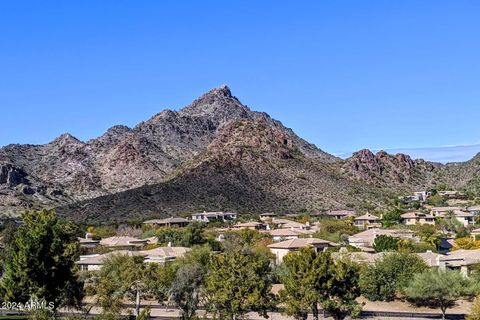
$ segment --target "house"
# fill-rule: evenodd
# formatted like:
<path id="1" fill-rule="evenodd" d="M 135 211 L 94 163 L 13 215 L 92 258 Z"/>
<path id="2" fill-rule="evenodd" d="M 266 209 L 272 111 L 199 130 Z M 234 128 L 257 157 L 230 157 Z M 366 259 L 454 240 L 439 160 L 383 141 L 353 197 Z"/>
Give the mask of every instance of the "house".
<path id="1" fill-rule="evenodd" d="M 475 223 L 474 218 L 476 217 L 473 213 L 465 211 L 459 210 L 455 210 L 453 211 L 448 211 L 445 213 L 438 214 L 437 216 L 443 218 L 447 218 L 451 215 L 456 218 L 456 220 L 460 222 L 462 225 L 466 227 Z"/>
<path id="2" fill-rule="evenodd" d="M 467 211 L 477 215 L 480 214 L 480 205 L 474 205 L 476 206 L 471 206 L 467 208 Z"/>
<path id="3" fill-rule="evenodd" d="M 433 216 L 438 216 L 444 215 L 450 212 L 461 210 L 463 208 L 457 207 L 433 207 L 430 209 Z"/>
<path id="4" fill-rule="evenodd" d="M 450 190 L 446 191 L 438 191 L 437 194 L 447 199 L 467 199 L 467 195 L 464 193 L 459 191 Z"/>
<path id="5" fill-rule="evenodd" d="M 95 248 L 99 245 L 100 241 L 101 240 L 94 240 L 93 238 L 93 234 L 87 232 L 84 238 L 78 238 L 79 244 L 80 242 L 80 247 L 84 248 L 88 248 L 91 249 Z"/>
<path id="6" fill-rule="evenodd" d="M 76 265 L 78 265 L 80 270 L 85 271 L 91 271 L 100 270 L 103 265 L 107 259 L 116 255 L 123 255 L 134 256 L 143 255 L 138 251 L 119 250 L 117 251 L 113 251 L 108 253 L 102 254 L 81 255 L 79 261 L 75 262 Z"/>
<path id="7" fill-rule="evenodd" d="M 258 230 L 262 230 L 267 229 L 267 225 L 263 223 L 254 221 L 250 221 L 252 222 L 238 223 L 233 226 L 233 229 L 245 229 Z"/>
<path id="8" fill-rule="evenodd" d="M 112 237 L 101 239 L 99 244 L 107 248 L 123 249 L 134 250 L 142 248 L 144 245 L 148 243 L 148 239 L 140 239 L 132 237 L 126 236 L 116 236 Z"/>
<path id="9" fill-rule="evenodd" d="M 426 214 L 422 212 L 408 212 L 401 215 L 402 222 L 407 225 L 426 224 L 435 225 L 435 217 L 429 214 Z"/>
<path id="10" fill-rule="evenodd" d="M 328 211 L 326 214 L 326 216 L 337 219 L 344 219 L 350 217 L 354 217 L 355 215 L 355 211 L 341 210 L 334 210 L 332 211 Z"/>
<path id="11" fill-rule="evenodd" d="M 327 248 L 336 246 L 336 244 L 332 242 L 326 240 L 315 238 L 298 238 L 296 239 L 292 239 L 268 245 L 268 246 L 271 251 L 275 256 L 275 260 L 276 264 L 280 264 L 283 260 L 284 256 L 291 252 L 297 251 L 303 248 L 308 247 L 313 247 L 317 252 Z"/>
<path id="12" fill-rule="evenodd" d="M 452 251 L 443 256 L 440 257 L 439 262 L 439 267 L 442 269 L 449 269 L 460 270 L 460 272 L 466 276 L 468 276 L 470 272 L 476 265 L 480 263 L 480 249 L 474 250 L 465 250 L 460 250 Z"/>
<path id="13" fill-rule="evenodd" d="M 221 221 L 225 222 L 234 220 L 238 217 L 236 213 L 226 212 L 205 212 L 201 213 L 198 213 L 192 214 L 192 220 L 197 221 L 204 222 Z"/>
<path id="14" fill-rule="evenodd" d="M 425 202 L 430 195 L 430 193 L 425 191 L 420 191 L 418 192 L 414 192 L 413 195 L 404 196 L 400 196 L 399 199 L 407 203 L 415 201 L 420 202 Z"/>
<path id="15" fill-rule="evenodd" d="M 396 229 L 386 229 L 372 228 L 353 235 L 348 237 L 349 244 L 355 247 L 359 248 L 363 250 L 368 250 L 372 248 L 376 237 L 381 235 L 385 235 L 401 239 L 407 239 L 415 241 L 418 241 L 418 239 L 413 231 L 408 230 Z"/>
<path id="16" fill-rule="evenodd" d="M 303 229 L 307 230 L 311 228 L 310 227 L 309 223 L 307 223 L 305 224 L 290 220 L 286 219 L 273 219 L 271 223 L 277 227 L 277 228 L 290 229 L 292 228 L 297 229 Z"/>
<path id="17" fill-rule="evenodd" d="M 332 257 L 336 260 L 345 257 L 354 262 L 361 264 L 372 264 L 389 254 L 393 252 L 372 253 L 364 252 L 346 252 L 343 247 L 339 252 L 332 253 Z M 435 267 L 439 265 L 439 260 L 443 255 L 438 254 L 431 251 L 420 253 L 415 254 L 424 261 L 428 267 Z"/>
<path id="18" fill-rule="evenodd" d="M 163 263 L 171 261 L 183 256 L 192 249 L 184 247 L 173 247 L 170 246 L 166 247 L 161 247 L 149 250 L 139 251 L 118 250 L 109 252 L 104 254 L 96 254 L 80 256 L 80 260 L 74 263 L 79 266 L 80 270 L 87 271 L 93 271 L 101 269 L 107 259 L 115 255 L 142 256 L 145 263 Z"/>
<path id="19" fill-rule="evenodd" d="M 149 250 L 139 251 L 145 258 L 145 262 L 150 263 L 163 263 L 174 260 L 180 257 L 184 257 L 183 256 L 192 249 L 185 247 L 174 247 L 168 246 L 166 247 L 160 247 Z"/>
<path id="20" fill-rule="evenodd" d="M 151 225 L 157 227 L 184 227 L 188 225 L 189 221 L 186 219 L 179 217 L 168 217 L 170 218 L 162 219 L 157 219 L 149 220 L 142 223 L 144 224 Z"/>
<path id="21" fill-rule="evenodd" d="M 354 225 L 360 228 L 366 228 L 379 227 L 381 219 L 378 217 L 369 213 L 366 214 L 355 218 L 354 219 Z"/>
<path id="22" fill-rule="evenodd" d="M 462 211 L 458 210 L 459 211 L 454 211 L 454 214 L 457 220 L 461 223 L 466 227 L 475 223 L 475 216 L 473 213 L 469 212 Z"/>
<path id="23" fill-rule="evenodd" d="M 268 234 L 272 235 L 273 241 L 282 241 L 287 240 L 296 239 L 304 235 L 313 233 L 313 231 L 303 229 L 287 228 L 285 229 L 276 229 L 268 231 Z"/>
<path id="24" fill-rule="evenodd" d="M 259 215 L 260 219 L 260 220 L 264 221 L 272 219 L 278 215 L 272 212 L 266 212 L 268 213 L 263 213 Z"/>

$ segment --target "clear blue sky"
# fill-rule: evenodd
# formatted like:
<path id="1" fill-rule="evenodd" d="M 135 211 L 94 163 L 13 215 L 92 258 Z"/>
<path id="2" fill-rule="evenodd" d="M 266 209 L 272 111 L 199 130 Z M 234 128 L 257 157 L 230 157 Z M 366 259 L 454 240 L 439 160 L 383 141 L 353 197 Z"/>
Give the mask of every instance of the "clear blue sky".
<path id="1" fill-rule="evenodd" d="M 133 125 L 166 108 L 178 109 L 209 89 L 227 83 L 237 97 L 253 109 L 265 111 L 326 151 L 340 153 L 365 148 L 410 148 L 480 143 L 479 124 L 480 110 L 480 1 L 408 1 L 404 0 L 364 1 L 224 1 L 125 1 L 121 0 L 43 1 L 4 0 L 0 5 L 0 145 L 11 143 L 46 143 L 65 131 L 83 140 L 96 137 L 115 124 Z"/>

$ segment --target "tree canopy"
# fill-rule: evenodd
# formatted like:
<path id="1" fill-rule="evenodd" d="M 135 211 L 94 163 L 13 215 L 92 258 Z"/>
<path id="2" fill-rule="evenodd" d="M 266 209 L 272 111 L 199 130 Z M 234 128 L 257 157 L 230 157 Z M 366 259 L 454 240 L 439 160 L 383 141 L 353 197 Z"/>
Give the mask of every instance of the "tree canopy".
<path id="1" fill-rule="evenodd" d="M 38 212 L 34 211 L 24 213 L 22 217 L 24 224 L 17 229 L 6 249 L 4 269 L 5 269 L 1 284 L 2 293 L 5 300 L 22 302 L 26 302 L 32 299 L 43 299 L 48 303 L 52 302 L 54 311 L 61 307 L 68 306 L 80 306 L 83 295 L 83 285 L 79 280 L 76 274 L 75 262 L 78 258 L 80 253 L 79 245 L 76 238 L 77 232 L 76 228 L 73 224 L 61 222 L 54 211 L 44 210 Z"/>
<path id="2" fill-rule="evenodd" d="M 396 293 L 404 289 L 413 275 L 422 272 L 427 269 L 425 262 L 415 254 L 394 252 L 386 254 L 382 259 L 376 261 L 373 265 L 365 267 L 361 274 L 360 281 L 360 285 L 362 293 L 366 298 L 372 301 L 392 301 L 396 297 Z"/>

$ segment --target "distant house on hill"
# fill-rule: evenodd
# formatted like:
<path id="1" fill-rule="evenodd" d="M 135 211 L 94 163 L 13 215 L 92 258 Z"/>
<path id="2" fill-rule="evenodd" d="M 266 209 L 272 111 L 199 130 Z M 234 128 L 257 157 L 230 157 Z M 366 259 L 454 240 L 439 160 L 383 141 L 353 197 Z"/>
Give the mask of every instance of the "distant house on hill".
<path id="1" fill-rule="evenodd" d="M 273 241 L 281 241 L 295 239 L 305 235 L 312 234 L 314 231 L 302 229 L 288 228 L 284 229 L 276 229 L 268 231 L 267 231 L 272 237 Z"/>
<path id="2" fill-rule="evenodd" d="M 430 193 L 426 191 L 417 191 L 419 192 L 415 192 L 411 195 L 404 196 L 400 196 L 399 199 L 407 203 L 414 202 L 414 201 L 421 202 L 425 202 L 430 195 Z"/>
<path id="3" fill-rule="evenodd" d="M 134 250 L 142 248 L 144 245 L 148 243 L 148 239 L 140 239 L 132 237 L 124 236 L 116 236 L 112 237 L 101 239 L 99 244 L 104 247 L 108 248 L 123 249 L 130 250 Z"/>
<path id="4" fill-rule="evenodd" d="M 446 191 L 438 191 L 437 193 L 441 196 L 448 199 L 467 199 L 467 195 L 465 193 L 458 191 L 453 190 L 450 190 Z"/>
<path id="5" fill-rule="evenodd" d="M 477 205 L 473 206 L 469 207 L 468 206 L 467 211 L 472 213 L 475 214 L 480 214 L 480 205 Z"/>
<path id="6" fill-rule="evenodd" d="M 84 248 L 88 248 L 92 249 L 97 247 L 99 245 L 100 241 L 101 240 L 94 240 L 93 238 L 93 234 L 87 232 L 84 238 L 78 238 L 79 244 L 80 242 L 80 247 Z"/>
<path id="7" fill-rule="evenodd" d="M 272 212 L 266 212 L 268 213 L 263 213 L 259 215 L 260 219 L 263 221 L 267 220 L 272 219 L 278 215 Z"/>
<path id="8" fill-rule="evenodd" d="M 354 217 L 355 215 L 355 211 L 341 210 L 334 210 L 332 211 L 328 211 L 325 215 L 332 218 L 339 219 L 344 219 L 350 217 Z"/>
<path id="9" fill-rule="evenodd" d="M 378 217 L 369 213 L 366 214 L 355 218 L 354 219 L 354 225 L 360 228 L 368 228 L 379 227 L 381 219 Z"/>
<path id="10" fill-rule="evenodd" d="M 204 212 L 202 213 L 198 213 L 192 214 L 192 220 L 195 221 L 205 222 L 220 221 L 226 222 L 235 220 L 237 218 L 237 214 L 236 213 L 226 212 Z"/>
<path id="11" fill-rule="evenodd" d="M 431 213 L 435 216 L 441 216 L 451 212 L 462 210 L 462 208 L 458 207 L 451 207 L 447 206 L 449 207 L 434 207 L 430 208 Z"/>
<path id="12" fill-rule="evenodd" d="M 297 251 L 303 248 L 308 247 L 313 247 L 317 252 L 327 248 L 336 246 L 337 244 L 326 240 L 315 238 L 299 238 L 295 239 L 292 239 L 268 245 L 269 248 L 276 258 L 276 264 L 280 264 L 283 260 L 284 256 L 291 252 Z"/>
<path id="13" fill-rule="evenodd" d="M 170 218 L 161 219 L 157 219 L 149 220 L 142 223 L 144 224 L 151 225 L 157 227 L 184 227 L 188 225 L 189 221 L 186 219 L 179 217 L 168 217 Z"/>
<path id="14" fill-rule="evenodd" d="M 474 218 L 476 217 L 473 213 L 461 210 L 455 210 L 451 211 L 444 212 L 437 214 L 437 217 L 443 218 L 447 218 L 452 215 L 458 221 L 464 226 L 466 227 L 475 223 Z"/>
<path id="15" fill-rule="evenodd" d="M 311 228 L 311 226 L 307 223 L 305 224 L 291 220 L 285 219 L 274 219 L 270 222 L 278 228 L 287 229 L 303 229 L 307 230 Z"/>
<path id="16" fill-rule="evenodd" d="M 263 223 L 254 221 L 249 221 L 251 222 L 238 223 L 233 226 L 233 229 L 242 229 L 261 230 L 265 230 L 267 227 L 267 225 Z"/>
<path id="17" fill-rule="evenodd" d="M 429 214 L 426 214 L 422 212 L 408 212 L 401 215 L 402 222 L 407 225 L 426 224 L 434 225 L 435 223 L 435 217 Z"/>

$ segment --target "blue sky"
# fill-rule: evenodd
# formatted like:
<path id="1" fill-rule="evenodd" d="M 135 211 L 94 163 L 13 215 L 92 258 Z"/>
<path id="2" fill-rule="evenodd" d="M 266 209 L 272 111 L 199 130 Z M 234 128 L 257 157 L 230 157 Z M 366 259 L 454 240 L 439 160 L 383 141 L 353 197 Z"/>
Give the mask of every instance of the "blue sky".
<path id="1" fill-rule="evenodd" d="M 43 1 L 4 0 L 0 5 L 0 145 L 11 143 L 46 143 L 65 131 L 83 140 L 96 137 L 115 124 L 133 125 L 166 108 L 177 109 L 213 87 L 228 83 L 236 97 L 253 109 L 265 111 L 296 131 L 300 135 L 328 152 L 340 154 L 363 148 L 382 149 L 404 149 L 479 144 L 478 124 L 480 117 L 480 34 L 480 1 L 410 1 L 406 0 L 332 1 L 130 1 L 123 0 Z"/>

